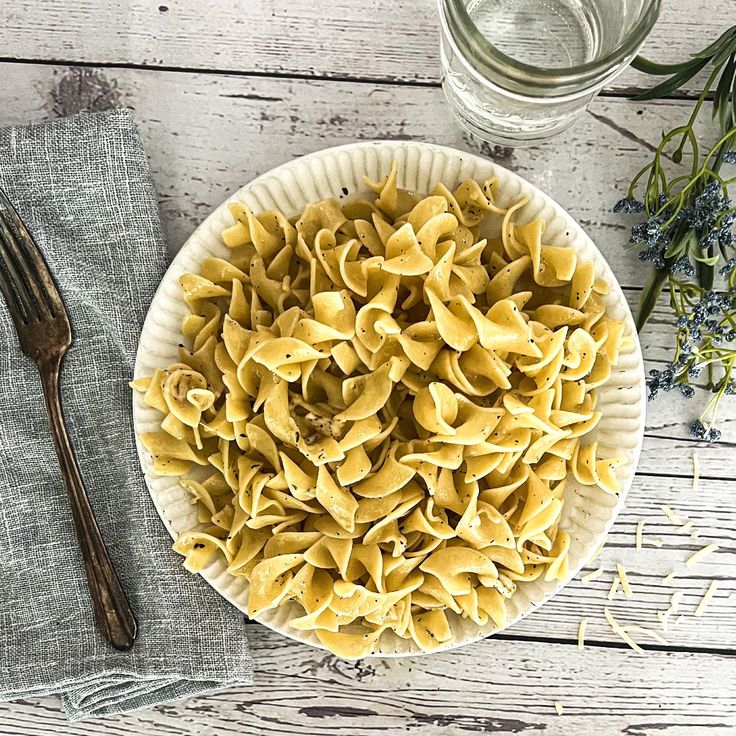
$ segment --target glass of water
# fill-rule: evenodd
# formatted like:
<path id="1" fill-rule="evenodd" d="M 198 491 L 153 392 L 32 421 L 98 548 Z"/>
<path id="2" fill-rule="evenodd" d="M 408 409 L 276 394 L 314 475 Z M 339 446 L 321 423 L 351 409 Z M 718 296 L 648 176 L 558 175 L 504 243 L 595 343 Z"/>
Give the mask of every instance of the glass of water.
<path id="1" fill-rule="evenodd" d="M 633 59 L 658 18 L 661 0 L 439 0 L 443 90 L 461 125 L 480 138 L 502 144 L 531 145 L 564 130 L 606 84 L 610 83 Z"/>

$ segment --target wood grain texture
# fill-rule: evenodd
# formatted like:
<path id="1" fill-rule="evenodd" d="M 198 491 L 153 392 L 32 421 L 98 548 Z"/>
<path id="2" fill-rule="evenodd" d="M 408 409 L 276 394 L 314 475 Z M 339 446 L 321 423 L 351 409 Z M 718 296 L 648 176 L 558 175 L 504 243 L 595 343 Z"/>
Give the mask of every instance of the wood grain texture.
<path id="1" fill-rule="evenodd" d="M 30 65 L 5 65 L 12 101 L 3 107 L 7 121 L 124 103 L 134 108 L 152 164 L 169 233 L 174 249 L 220 200 L 250 178 L 291 157 L 326 146 L 363 138 L 396 137 L 427 139 L 487 154 L 514 168 L 563 201 L 593 235 L 624 282 L 632 306 L 637 302 L 643 271 L 635 257 L 621 246 L 624 223 L 607 209 L 605 200 L 611 196 L 609 178 L 625 180 L 648 153 L 639 139 L 647 133 L 636 107 L 620 99 L 598 100 L 592 112 L 563 143 L 512 153 L 480 147 L 457 131 L 451 121 L 442 122 L 444 108 L 434 89 L 297 80 L 269 80 L 133 70 L 83 70 Z M 728 502 L 735 484 L 717 479 L 733 477 L 733 446 L 709 446 L 687 440 L 687 426 L 696 413 L 694 404 L 672 395 L 650 405 L 647 436 L 639 471 L 628 505 L 612 534 L 606 565 L 612 570 L 616 553 L 631 569 L 639 591 L 633 610 L 650 612 L 665 608 L 673 589 L 691 586 L 688 601 L 694 604 L 708 575 L 720 576 L 726 588 L 733 583 L 735 563 L 732 546 L 736 533 L 736 517 Z M 610 575 L 588 587 L 577 583 L 515 630 L 513 635 L 543 636 L 554 630 L 565 638 L 573 637 L 581 610 L 591 614 L 610 584 Z M 684 580 L 668 587 L 659 580 L 700 543 L 672 532 L 656 505 L 684 503 L 683 512 L 720 539 L 725 535 L 728 545 L 709 561 L 707 568 L 690 571 Z M 710 617 L 700 620 L 689 619 L 671 633 L 673 643 L 720 647 L 724 641 L 736 642 L 736 622 L 729 623 L 729 608 L 715 607 Z M 642 338 L 648 366 L 660 366 L 668 357 L 674 332 L 667 306 L 662 302 Z M 663 537 L 667 547 L 630 556 L 635 524 L 640 517 L 649 521 L 649 533 Z M 699 453 L 704 479 L 697 499 L 691 498 L 692 452 Z M 681 111 L 684 103 L 668 102 L 653 106 L 660 121 Z M 736 433 L 736 407 L 729 404 L 722 425 L 731 439 Z M 597 140 L 601 142 L 595 155 L 606 167 L 587 165 Z M 604 626 L 597 635 L 601 640 L 616 641 Z M 371 113 L 360 114 L 360 106 L 367 99 Z M 352 99 L 356 86 L 367 97 Z M 23 81 L 33 79 L 32 95 Z M 616 137 L 604 135 L 615 127 Z"/>
<path id="2" fill-rule="evenodd" d="M 414 660 L 343 662 L 254 625 L 249 631 L 257 664 L 255 685 L 90 723 L 67 724 L 54 698 L 0 705 L 0 736 L 91 736 L 258 735 L 407 733 L 422 736 L 471 733 L 651 736 L 725 736 L 736 730 L 736 602 L 727 598 L 736 587 L 735 445 L 709 447 L 687 440 L 687 427 L 696 407 L 674 396 L 651 405 L 639 476 L 601 556 L 604 576 L 588 584 L 577 580 L 537 612 L 498 638 L 454 652 Z M 644 274 L 634 255 L 623 249 L 628 224 L 609 210 L 634 172 L 647 160 L 658 131 L 688 113 L 683 102 L 669 101 L 641 106 L 614 97 L 600 98 L 571 130 L 551 143 L 527 151 L 481 145 L 464 135 L 450 119 L 436 82 L 432 3 L 374 0 L 370 7 L 337 0 L 331 6 L 339 22 L 323 20 L 332 35 L 316 32 L 324 5 L 264 0 L 225 6 L 184 0 L 164 11 L 135 0 L 123 4 L 49 1 L 17 0 L 0 8 L 2 56 L 229 69 L 245 72 L 389 79 L 391 84 L 130 69 L 0 63 L 0 125 L 124 105 L 134 108 L 158 187 L 165 228 L 174 250 L 222 198 L 261 172 L 301 154 L 358 139 L 411 138 L 454 146 L 494 158 L 534 182 L 567 207 L 603 250 L 634 303 Z M 667 633 L 670 649 L 638 657 L 624 647 L 601 616 L 615 562 L 624 562 L 636 594 L 632 600 L 617 599 L 608 604 L 620 621 L 656 627 L 656 610 L 664 610 L 673 591 L 683 590 L 682 619 Z M 671 1 L 651 55 L 700 46 L 726 16 L 731 0 L 691 3 Z M 641 340 L 650 366 L 666 361 L 673 332 L 669 313 L 661 306 Z M 698 541 L 675 529 L 657 508 L 665 502 L 702 530 Z M 721 588 L 702 619 L 691 616 L 710 579 L 718 579 Z M 690 553 L 712 540 L 722 547 L 695 568 L 683 567 Z M 588 647 L 579 653 L 573 644 L 581 615 L 588 617 Z M 692 491 L 692 450 L 700 454 L 702 480 L 697 495 Z M 736 408 L 729 403 L 724 423 L 729 441 L 736 442 Z M 644 550 L 633 549 L 637 520 L 646 520 Z M 661 581 L 672 570 L 680 574 L 672 583 Z M 555 715 L 554 700 L 563 704 L 564 716 Z M 222 36 L 225 20 L 234 31 Z"/>
<path id="3" fill-rule="evenodd" d="M 584 227 L 604 253 L 635 307 L 647 272 L 626 245 L 630 221 L 610 209 L 636 171 L 649 159 L 649 140 L 675 117 L 686 117 L 686 102 L 670 101 L 651 104 L 644 108 L 618 98 L 600 98 L 572 129 L 553 142 L 527 150 L 488 146 L 465 135 L 449 117 L 440 89 L 322 81 L 270 79 L 122 69 L 88 69 L 0 63 L 0 73 L 5 81 L 0 125 L 126 104 L 135 111 L 158 189 L 163 220 L 173 250 L 177 250 L 189 234 L 220 201 L 252 178 L 291 158 L 326 147 L 364 139 L 387 138 L 424 140 L 480 153 L 521 174 L 558 200 Z M 673 452 L 671 473 L 688 473 L 692 464 L 679 450 L 691 447 L 687 427 L 697 414 L 695 403 L 671 395 L 649 406 L 648 434 L 679 439 L 678 452 Z M 668 359 L 674 334 L 671 315 L 663 305 L 642 336 L 645 354 L 653 367 Z M 641 468 L 648 472 L 661 472 L 661 444 L 645 447 Z M 732 458 L 706 448 L 714 475 L 731 475 Z M 725 441 L 736 442 L 736 409 L 722 423 Z"/>
<path id="4" fill-rule="evenodd" d="M 10 123 L 125 105 L 134 109 L 151 162 L 161 200 L 163 217 L 173 251 L 177 249 L 203 217 L 230 193 L 263 172 L 297 156 L 331 146 L 377 138 L 412 139 L 456 147 L 486 156 L 522 175 L 559 201 L 583 226 L 604 253 L 623 286 L 642 287 L 647 274 L 633 253 L 626 249 L 631 218 L 611 213 L 614 202 L 624 193 L 633 175 L 651 158 L 651 142 L 657 140 L 660 129 L 688 116 L 690 104 L 680 101 L 650 103 L 644 107 L 619 98 L 600 98 L 579 122 L 555 140 L 530 149 L 513 149 L 480 142 L 462 131 L 451 118 L 441 91 L 434 88 L 325 81 L 272 79 L 123 69 L 95 69 L 2 63 L 3 99 L 0 122 Z"/>
<path id="5" fill-rule="evenodd" d="M 254 626 L 249 635 L 258 666 L 253 687 L 230 690 L 109 719 L 66 724 L 55 700 L 49 697 L 33 703 L 0 704 L 0 733 L 4 736 L 93 736 L 342 736 L 367 736 L 374 734 L 425 736 L 476 734 L 567 736 L 692 736 L 728 736 L 736 726 L 736 658 L 683 652 L 651 652 L 643 658 L 627 650 L 593 649 L 578 652 L 574 647 L 547 643 L 489 640 L 454 652 L 399 660 L 364 660 L 351 664 Z M 562 703 L 563 716 L 555 715 L 554 701 Z"/>
<path id="6" fill-rule="evenodd" d="M 131 0 L 122 3 L 57 0 L 15 0 L 0 7 L 1 57 L 34 60 L 128 64 L 252 73 L 439 84 L 438 21 L 435 0 L 370 0 L 358 3 L 351 0 L 333 0 L 328 4 L 302 0 L 236 0 L 227 3 L 184 0 L 154 2 Z M 658 61 L 680 60 L 713 40 L 728 24 L 733 7 L 730 0 L 664 0 L 660 18 L 643 51 Z M 630 70 L 615 81 L 610 89 L 620 91 L 651 83 L 651 79 Z M 690 92 L 698 88 L 697 83 L 689 86 Z"/>
<path id="7" fill-rule="evenodd" d="M 610 181 L 624 182 L 649 154 L 642 142 L 650 129 L 632 104 L 619 99 L 601 99 L 564 142 L 526 151 L 486 148 L 463 136 L 448 119 L 437 89 L 299 80 L 279 80 L 134 70 L 94 70 L 14 64 L 5 66 L 11 99 L 0 114 L 6 122 L 123 104 L 134 108 L 157 183 L 165 222 L 174 250 L 219 201 L 243 183 L 286 159 L 321 148 L 362 138 L 399 137 L 434 141 L 479 152 L 517 170 L 560 200 L 582 222 L 606 254 L 635 306 L 643 270 L 634 255 L 622 248 L 625 224 L 606 207 L 606 200 L 615 198 Z M 691 485 L 693 451 L 700 453 L 703 477 L 714 479 L 703 486 L 708 505 L 723 511 L 726 531 L 736 533 L 736 519 L 723 499 L 729 496 L 731 484 L 717 479 L 733 477 L 734 447 L 714 447 L 689 441 L 687 425 L 696 413 L 696 406 L 673 394 L 650 405 L 646 441 L 638 470 L 650 476 L 637 479 L 628 507 L 611 541 L 621 550 L 633 546 L 633 528 L 638 518 L 661 518 L 655 503 L 673 503 L 673 498 L 687 498 Z M 650 549 L 635 565 L 648 597 L 641 598 L 653 611 L 666 607 L 670 592 L 657 581 L 671 570 L 678 553 Z M 642 338 L 648 366 L 658 367 L 668 358 L 674 332 L 667 306 L 662 302 Z M 572 590 L 570 599 L 550 603 L 550 620 L 543 614 L 522 625 L 528 635 L 543 635 L 550 625 L 573 633 L 579 613 L 567 607 L 577 591 L 598 601 L 600 584 Z M 664 102 L 651 107 L 659 122 L 682 112 L 684 102 Z M 706 645 L 717 646 L 722 637 L 715 618 L 702 622 Z M 722 424 L 728 440 L 736 435 L 736 407 L 729 403 Z M 728 578 L 726 568 L 735 561 L 725 550 L 715 561 L 718 574 Z M 695 625 L 673 632 L 678 643 L 692 641 Z M 592 154 L 606 166 L 590 166 Z M 687 536 L 668 543 L 688 544 Z M 699 592 L 700 581 L 696 580 L 693 595 Z"/>

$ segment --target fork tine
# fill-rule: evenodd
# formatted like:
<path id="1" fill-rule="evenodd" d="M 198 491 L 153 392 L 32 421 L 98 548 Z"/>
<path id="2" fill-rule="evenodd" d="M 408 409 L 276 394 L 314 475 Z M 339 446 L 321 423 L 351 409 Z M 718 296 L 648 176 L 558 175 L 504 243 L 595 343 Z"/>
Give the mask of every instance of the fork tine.
<path id="1" fill-rule="evenodd" d="M 23 285 L 32 296 L 37 306 L 37 310 L 41 318 L 62 315 L 65 310 L 56 286 L 40 251 L 11 203 L 0 188 L 0 230 L 3 242 L 15 264 L 17 272 L 23 280 Z"/>
<path id="2" fill-rule="evenodd" d="M 23 301 L 14 288 L 15 279 L 11 277 L 8 272 L 8 265 L 5 256 L 4 249 L 0 249 L 0 281 L 0 291 L 4 298 L 11 316 L 17 327 L 29 321 L 29 317 L 23 305 Z"/>
<path id="3" fill-rule="evenodd" d="M 15 248 L 13 235 L 7 226 L 3 212 L 0 209 L 0 249 L 4 263 L 5 276 L 10 286 L 16 295 L 20 304 L 29 321 L 41 319 L 43 314 L 40 310 L 38 304 L 38 296 L 32 287 L 32 281 L 16 247 Z"/>

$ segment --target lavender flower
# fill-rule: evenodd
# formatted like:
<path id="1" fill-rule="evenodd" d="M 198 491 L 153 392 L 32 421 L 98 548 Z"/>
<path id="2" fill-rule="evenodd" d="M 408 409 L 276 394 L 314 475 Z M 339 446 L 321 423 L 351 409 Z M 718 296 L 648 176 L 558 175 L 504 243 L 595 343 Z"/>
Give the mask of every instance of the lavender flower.
<path id="1" fill-rule="evenodd" d="M 688 256 L 683 256 L 674 263 L 671 268 L 671 274 L 681 274 L 686 277 L 691 277 L 695 275 L 695 269 Z"/>
<path id="2" fill-rule="evenodd" d="M 690 226 L 698 230 L 710 229 L 716 223 L 718 216 L 730 207 L 732 201 L 722 195 L 721 185 L 715 180 L 708 183 L 702 193 L 696 196 L 687 211 L 687 221 Z"/>
<path id="3" fill-rule="evenodd" d="M 704 252 L 710 248 L 714 247 L 718 245 L 719 239 L 719 230 L 715 229 L 710 229 L 700 238 L 699 243 Z"/>
<path id="4" fill-rule="evenodd" d="M 684 397 L 689 399 L 694 396 L 695 392 L 693 387 L 687 384 L 683 383 L 678 383 L 677 387 L 680 391 Z"/>
<path id="5" fill-rule="evenodd" d="M 696 420 L 691 424 L 690 431 L 691 435 L 696 439 L 704 440 L 708 442 L 716 442 L 720 440 L 722 435 L 719 429 L 711 427 L 707 429 L 701 420 Z"/>
<path id="6" fill-rule="evenodd" d="M 633 214 L 643 212 L 645 209 L 644 203 L 634 198 L 622 198 L 613 206 L 613 212 L 616 213 Z"/>
<path id="7" fill-rule="evenodd" d="M 723 265 L 719 271 L 720 275 L 726 277 L 730 276 L 733 271 L 736 270 L 736 258 L 731 258 Z"/>
<path id="8" fill-rule="evenodd" d="M 662 217 L 658 216 L 653 216 L 647 220 L 632 226 L 630 242 L 634 243 L 643 242 L 651 246 L 660 244 L 669 240 L 667 233 L 662 227 L 664 221 Z"/>
<path id="9" fill-rule="evenodd" d="M 728 247 L 734 245 L 735 240 L 732 228 L 732 220 L 729 221 L 730 215 L 726 218 L 724 218 L 720 227 L 717 231 L 718 244 L 722 247 Z"/>

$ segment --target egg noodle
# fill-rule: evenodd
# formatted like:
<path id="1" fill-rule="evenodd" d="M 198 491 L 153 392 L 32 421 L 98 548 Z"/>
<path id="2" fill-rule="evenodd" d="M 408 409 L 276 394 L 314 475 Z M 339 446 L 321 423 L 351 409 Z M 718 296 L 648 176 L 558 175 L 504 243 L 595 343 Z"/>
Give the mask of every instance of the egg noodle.
<path id="1" fill-rule="evenodd" d="M 178 476 L 197 507 L 199 526 L 180 534 L 174 546 L 191 572 L 201 571 L 216 556 L 224 559 L 229 573 L 249 580 L 248 614 L 252 617 L 291 601 L 290 627 L 313 631 L 325 647 L 342 657 L 355 658 L 375 650 L 387 629 L 428 652 L 451 643 L 453 616 L 504 628 L 506 603 L 520 581 L 567 579 L 570 537 L 559 525 L 567 476 L 616 494 L 616 468 L 624 458 L 599 458 L 596 443 L 583 441 L 600 420 L 595 389 L 608 379 L 623 340 L 623 324 L 604 314 L 605 283 L 596 279 L 593 263 L 578 263 L 574 249 L 543 244 L 545 221 L 518 222 L 525 198 L 504 209 L 496 204 L 497 180 L 464 181 L 452 192 L 439 183 L 425 199 L 397 187 L 397 164 L 383 181 L 369 184 L 377 199 L 310 203 L 296 219 L 273 210 L 256 215 L 241 203 L 229 205 L 236 222 L 221 233 L 230 257 L 205 259 L 198 274 L 184 274 L 181 284 L 190 313 L 184 320 L 179 362 L 132 382 L 147 404 L 161 412 L 161 429 L 140 436 L 158 474 Z"/>

